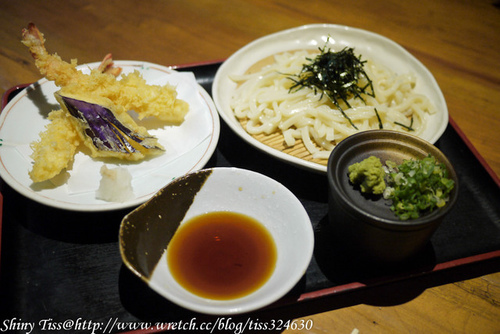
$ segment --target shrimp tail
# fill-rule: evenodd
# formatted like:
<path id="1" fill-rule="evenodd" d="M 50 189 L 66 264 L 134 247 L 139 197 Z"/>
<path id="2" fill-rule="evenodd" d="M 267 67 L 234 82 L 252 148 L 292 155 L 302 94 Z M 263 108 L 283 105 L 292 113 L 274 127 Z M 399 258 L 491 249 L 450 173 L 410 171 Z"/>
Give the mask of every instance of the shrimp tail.
<path id="1" fill-rule="evenodd" d="M 57 86 L 61 87 L 73 82 L 77 82 L 82 75 L 76 68 L 77 62 L 73 59 L 71 63 L 64 62 L 57 54 L 50 55 L 47 51 L 44 44 L 45 42 L 43 35 L 33 23 L 29 23 L 27 28 L 22 29 L 22 43 L 29 48 L 30 53 L 35 60 L 35 64 L 42 74 L 49 80 L 54 81 Z"/>
<path id="2" fill-rule="evenodd" d="M 108 53 L 103 59 L 100 65 L 99 64 L 98 71 L 99 71 L 103 73 L 107 73 L 117 77 L 119 76 L 122 70 L 120 67 L 115 67 L 114 64 L 111 53 Z"/>
<path id="3" fill-rule="evenodd" d="M 43 58 L 47 56 L 47 52 L 44 45 L 45 41 L 43 35 L 33 23 L 29 23 L 27 28 L 22 29 L 22 43 L 28 47 L 33 58 L 38 59 Z"/>
<path id="4" fill-rule="evenodd" d="M 80 83 L 86 80 L 85 75 L 76 69 L 77 63 L 76 59 L 71 60 L 71 63 L 65 62 L 56 54 L 49 54 L 46 49 L 44 37 L 34 23 L 29 23 L 27 28 L 22 29 L 22 38 L 21 42 L 28 47 L 31 55 L 35 60 L 35 64 L 42 74 L 49 80 L 53 81 L 59 87 L 63 87 L 73 83 Z M 107 54 L 104 58 L 98 69 L 99 72 L 112 75 L 116 77 L 121 73 L 121 68 L 114 66 L 111 54 Z"/>

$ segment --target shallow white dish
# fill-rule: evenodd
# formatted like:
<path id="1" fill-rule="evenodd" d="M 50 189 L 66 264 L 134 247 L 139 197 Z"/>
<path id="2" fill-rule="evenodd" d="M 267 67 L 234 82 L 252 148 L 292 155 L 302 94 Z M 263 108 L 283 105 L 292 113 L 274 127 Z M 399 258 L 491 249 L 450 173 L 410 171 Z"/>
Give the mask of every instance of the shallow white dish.
<path id="1" fill-rule="evenodd" d="M 120 228 L 120 252 L 125 265 L 158 293 L 173 302 L 187 309 L 208 314 L 236 314 L 253 311 L 268 305 L 281 298 L 293 288 L 304 275 L 312 258 L 314 246 L 314 236 L 310 218 L 299 200 L 284 186 L 271 178 L 252 171 L 235 168 L 212 168 L 194 172 L 173 181 L 150 200 L 123 218 Z M 267 282 L 257 290 L 244 297 L 231 300 L 213 300 L 199 297 L 184 289 L 171 275 L 166 258 L 167 245 L 179 226 L 193 217 L 212 211 L 230 211 L 240 213 L 254 218 L 266 227 L 274 239 L 277 250 L 277 261 L 275 270 Z"/>
<path id="2" fill-rule="evenodd" d="M 424 65 L 402 47 L 386 37 L 364 30 L 345 26 L 329 24 L 312 24 L 286 30 L 262 37 L 248 44 L 229 57 L 221 66 L 215 76 L 213 84 L 212 95 L 216 106 L 221 117 L 236 134 L 255 147 L 277 158 L 300 167 L 317 172 L 326 173 L 326 166 L 295 157 L 265 145 L 246 132 L 234 115 L 230 105 L 230 100 L 237 85 L 228 76 L 233 75 L 239 75 L 244 73 L 253 65 L 260 60 L 281 52 L 302 49 L 317 49 L 323 47 L 328 40 L 330 48 L 335 51 L 339 51 L 345 47 L 353 47 L 356 54 L 361 54 L 364 59 L 369 59 L 386 66 L 397 73 L 413 72 L 417 78 L 416 92 L 424 93 L 439 111 L 430 117 L 429 126 L 420 137 L 434 144 L 438 140 L 445 130 L 448 123 L 448 109 L 443 95 L 434 77 Z"/>
<path id="3" fill-rule="evenodd" d="M 100 211 L 120 209 L 135 206 L 144 202 L 173 179 L 189 172 L 203 168 L 212 155 L 218 142 L 220 130 L 219 118 L 211 97 L 196 81 L 193 73 L 178 72 L 166 67 L 151 63 L 136 61 L 114 61 L 115 65 L 123 69 L 122 73 L 126 74 L 136 70 L 140 72 L 148 84 L 163 85 L 167 83 L 177 86 L 178 97 L 188 102 L 190 106 L 190 110 L 181 126 L 151 126 L 150 133 L 157 137 L 166 150 L 165 154 L 137 163 L 128 163 L 123 161 L 99 160 L 79 152 L 75 156 L 75 160 L 67 182 L 57 187 L 47 181 L 41 184 L 33 184 L 28 174 L 32 164 L 30 143 L 39 139 L 39 134 L 49 122 L 46 117 L 51 110 L 60 108 L 53 94 L 59 89 L 53 83 L 44 78 L 24 89 L 7 104 L 0 115 L 0 136 L 2 143 L 0 150 L 0 175 L 5 182 L 24 196 L 43 204 L 63 209 L 79 211 Z M 96 199 L 96 193 L 101 178 L 100 169 L 103 164 L 111 168 L 119 166 L 127 169 L 132 175 L 132 182 L 135 198 L 122 203 L 108 202 Z M 89 69 L 97 67 L 100 63 L 91 63 L 77 67 L 85 73 L 89 73 Z"/>

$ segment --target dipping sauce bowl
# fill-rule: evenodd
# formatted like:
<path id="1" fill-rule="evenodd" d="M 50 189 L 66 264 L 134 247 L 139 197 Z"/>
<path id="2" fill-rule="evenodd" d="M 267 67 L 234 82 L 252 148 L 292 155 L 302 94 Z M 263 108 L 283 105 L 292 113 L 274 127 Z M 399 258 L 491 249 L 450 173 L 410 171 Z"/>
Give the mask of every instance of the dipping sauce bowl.
<path id="1" fill-rule="evenodd" d="M 300 201 L 283 185 L 264 175 L 247 170 L 235 168 L 213 168 L 190 173 L 171 182 L 150 200 L 123 218 L 120 228 L 120 250 L 124 264 L 151 288 L 175 304 L 196 312 L 219 315 L 244 313 L 264 307 L 276 301 L 288 293 L 303 277 L 311 260 L 314 246 L 314 236 L 311 221 Z M 213 267 L 218 269 L 211 273 L 223 280 L 227 280 L 228 292 L 223 296 L 215 290 L 189 289 L 193 276 L 182 279 L 175 275 L 184 260 L 174 261 L 176 256 L 183 253 L 174 244 L 192 243 L 193 249 L 206 242 L 194 235 L 196 230 L 187 228 L 196 222 L 210 226 L 223 222 L 219 230 L 209 229 L 207 234 L 216 233 L 210 237 L 216 242 L 227 240 L 233 242 L 228 250 L 220 247 L 211 255 L 212 249 L 206 249 L 191 259 L 186 254 L 186 261 L 197 261 L 206 268 L 195 274 L 203 276 Z M 264 280 L 253 288 L 241 294 L 229 292 L 229 287 L 233 285 L 232 279 L 239 279 L 238 275 L 220 265 L 227 262 L 235 266 L 246 266 L 253 257 L 261 257 L 266 261 L 272 261 L 272 267 L 267 276 L 254 279 Z M 232 227 L 242 227 L 247 219 L 263 228 L 260 232 L 255 230 L 244 238 L 239 238 L 237 233 L 244 233 Z M 270 236 L 268 243 L 262 238 L 261 232 Z M 227 221 L 223 221 L 227 215 L 235 215 Z M 187 270 L 199 270 L 196 265 Z M 243 240 L 244 245 L 238 245 L 239 240 Z M 195 238 L 190 241 L 190 232 Z M 262 250 L 267 245 L 270 251 Z M 253 252 L 240 257 L 244 252 Z M 170 254 L 170 243 L 173 249 Z"/>

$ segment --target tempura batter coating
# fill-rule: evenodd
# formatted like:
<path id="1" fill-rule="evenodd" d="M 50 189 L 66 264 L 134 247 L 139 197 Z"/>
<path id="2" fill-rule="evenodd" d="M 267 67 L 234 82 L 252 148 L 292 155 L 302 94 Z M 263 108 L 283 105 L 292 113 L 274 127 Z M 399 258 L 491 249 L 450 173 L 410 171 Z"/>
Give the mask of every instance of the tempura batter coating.
<path id="1" fill-rule="evenodd" d="M 31 156 L 34 161 L 33 169 L 29 173 L 30 178 L 35 182 L 41 182 L 53 178 L 72 163 L 76 150 L 80 143 L 80 138 L 77 131 L 73 125 L 73 121 L 69 115 L 62 110 L 55 110 L 50 113 L 48 117 L 51 122 L 46 126 L 46 130 L 40 134 L 40 140 L 32 143 L 33 154 Z"/>
<path id="2" fill-rule="evenodd" d="M 79 144 L 84 144 L 90 149 L 93 157 L 112 157 L 130 160 L 139 160 L 149 155 L 158 154 L 161 147 L 147 132 L 145 128 L 139 126 L 127 112 L 131 110 L 135 111 L 140 119 L 147 117 L 154 117 L 169 124 L 178 125 L 182 123 L 189 109 L 189 105 L 184 101 L 177 98 L 176 87 L 169 84 L 162 86 L 148 85 L 138 71 L 123 76 L 119 81 L 116 77 L 121 73 L 121 69 L 113 66 L 112 55 L 107 55 L 97 69 L 93 69 L 90 74 L 85 74 L 76 69 L 78 60 L 74 59 L 69 63 L 65 62 L 56 54 L 49 54 L 45 48 L 43 35 L 34 24 L 30 23 L 22 33 L 22 43 L 28 47 L 41 74 L 61 88 L 56 94 L 59 101 L 61 96 L 69 96 L 84 102 L 93 103 L 100 103 L 118 120 L 133 132 L 140 134 L 140 138 L 144 137 L 144 143 L 138 143 L 133 140 L 126 144 L 133 148 L 129 154 L 121 152 L 113 152 L 109 150 L 103 150 L 95 145 L 95 139 L 88 138 L 88 125 L 84 124 L 81 120 L 70 115 L 66 106 L 48 119 L 57 124 L 49 124 L 45 133 L 40 134 L 40 141 L 31 145 L 34 151 L 32 157 L 35 161 L 30 176 L 34 182 L 40 182 L 54 177 L 71 164 L 74 155 Z M 126 142 L 130 139 L 125 136 Z"/>
<path id="3" fill-rule="evenodd" d="M 71 83 L 61 88 L 61 95 L 77 95 L 84 98 L 86 95 L 90 98 L 97 97 L 101 97 L 109 99 L 115 106 L 114 112 L 118 114 L 126 113 L 130 110 L 136 111 L 140 120 L 147 117 L 155 117 L 162 121 L 177 125 L 182 123 L 189 109 L 189 105 L 184 101 L 177 98 L 177 92 L 175 87 L 169 84 L 163 86 L 155 85 L 148 85 L 137 70 L 133 72 L 123 76 L 117 81 L 115 77 L 95 71 L 90 75 L 85 78 L 85 84 L 78 83 Z"/>
<path id="4" fill-rule="evenodd" d="M 108 98 L 96 95 L 90 96 L 87 94 L 66 94 L 62 95 L 62 89 L 54 95 L 67 114 L 71 115 L 70 120 L 72 124 L 76 129 L 82 143 L 89 148 L 91 157 L 96 158 L 106 158 L 111 157 L 125 160 L 136 161 L 140 160 L 149 155 L 157 155 L 163 153 L 163 147 L 157 142 L 157 138 L 150 135 L 144 127 L 137 125 L 131 116 L 126 112 L 119 113 L 115 111 L 119 108 Z M 90 113 L 90 118 L 96 117 L 100 119 L 99 125 L 93 127 L 88 122 L 83 111 L 69 110 L 72 106 L 66 102 L 73 100 L 82 102 L 91 109 L 96 108 L 98 109 L 97 113 Z M 107 147 L 106 143 L 102 140 L 103 133 L 106 133 L 111 140 L 107 141 L 107 145 L 112 145 L 114 148 Z M 119 129 L 125 129 L 130 132 L 126 133 Z M 132 140 L 132 138 L 139 138 L 139 141 Z"/>

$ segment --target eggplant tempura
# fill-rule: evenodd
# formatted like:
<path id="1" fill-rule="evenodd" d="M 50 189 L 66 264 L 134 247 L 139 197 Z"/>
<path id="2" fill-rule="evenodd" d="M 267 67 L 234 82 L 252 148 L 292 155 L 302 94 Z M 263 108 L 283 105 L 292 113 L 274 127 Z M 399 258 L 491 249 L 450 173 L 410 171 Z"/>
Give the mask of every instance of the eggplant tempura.
<path id="1" fill-rule="evenodd" d="M 36 183 L 51 179 L 70 166 L 79 145 L 83 144 L 90 149 L 92 157 L 111 157 L 134 161 L 143 159 L 147 156 L 161 154 L 164 150 L 155 137 L 151 136 L 144 127 L 138 125 L 127 111 L 134 110 L 139 118 L 152 117 L 176 125 L 181 124 L 190 107 L 186 102 L 177 98 L 176 88 L 169 84 L 162 86 L 147 84 L 138 71 L 123 75 L 117 80 L 121 72 L 120 68 L 114 67 L 111 55 L 107 55 L 97 69 L 93 69 L 90 74 L 85 74 L 76 69 L 77 63 L 76 59 L 72 59 L 70 63 L 64 61 L 56 54 L 49 54 L 45 48 L 43 34 L 31 23 L 22 32 L 22 43 L 28 47 L 41 74 L 61 89 L 54 94 L 62 109 L 52 111 L 47 118 L 51 121 L 46 127 L 45 131 L 40 134 L 40 140 L 31 144 L 33 151 L 32 157 L 34 161 L 33 168 L 29 173 L 31 179 Z"/>

